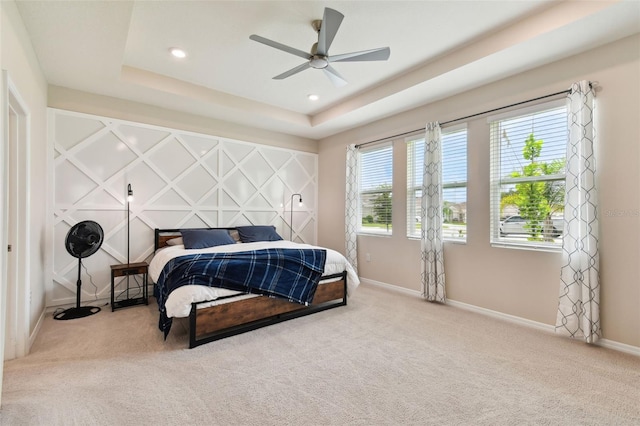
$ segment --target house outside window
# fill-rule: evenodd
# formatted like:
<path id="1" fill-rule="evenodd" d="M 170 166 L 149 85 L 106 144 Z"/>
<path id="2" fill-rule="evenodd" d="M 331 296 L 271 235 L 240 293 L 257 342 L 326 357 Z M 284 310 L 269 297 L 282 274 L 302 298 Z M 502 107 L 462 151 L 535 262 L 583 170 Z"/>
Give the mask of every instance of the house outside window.
<path id="1" fill-rule="evenodd" d="M 359 233 L 367 233 L 381 235 L 392 235 L 392 192 L 393 160 L 392 143 L 388 142 L 368 148 L 362 148 L 359 153 L 360 157 L 359 183 L 360 225 Z"/>
<path id="2" fill-rule="evenodd" d="M 442 129 L 442 176 L 443 198 L 443 238 L 450 241 L 454 240 L 462 242 L 466 241 L 467 228 L 466 224 L 467 218 L 467 132 L 466 125 L 462 124 Z M 421 231 L 421 204 L 423 176 L 424 134 L 406 138 L 408 163 L 407 167 L 407 181 L 408 185 L 407 200 L 407 236 L 411 238 L 419 238 Z"/>
<path id="3" fill-rule="evenodd" d="M 520 248 L 539 249 L 560 249 L 562 244 L 565 180 L 565 166 L 566 148 L 568 139 L 567 112 L 564 99 L 510 112 L 489 118 L 491 151 L 490 167 L 491 171 L 491 215 L 490 238 L 492 245 Z"/>

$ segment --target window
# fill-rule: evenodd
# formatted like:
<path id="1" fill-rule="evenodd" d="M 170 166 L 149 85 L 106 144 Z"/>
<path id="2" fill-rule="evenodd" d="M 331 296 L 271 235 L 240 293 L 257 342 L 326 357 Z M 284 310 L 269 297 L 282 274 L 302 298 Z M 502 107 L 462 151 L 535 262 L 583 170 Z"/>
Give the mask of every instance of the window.
<path id="1" fill-rule="evenodd" d="M 443 238 L 449 240 L 466 241 L 467 191 L 467 134 L 466 125 L 447 128 L 442 130 L 442 176 L 443 198 Z M 421 202 L 423 177 L 424 135 L 407 138 L 408 161 L 407 168 L 408 173 L 407 178 L 408 185 L 407 204 L 407 237 L 420 237 L 421 227 Z"/>
<path id="2" fill-rule="evenodd" d="M 532 107 L 489 119 L 491 135 L 491 244 L 527 248 L 553 249 L 561 247 L 562 239 L 565 181 L 565 160 L 568 135 L 566 107 L 563 100 Z"/>
<path id="3" fill-rule="evenodd" d="M 361 221 L 360 232 L 390 235 L 392 231 L 392 177 L 393 173 L 392 162 L 392 143 L 388 142 L 368 149 L 364 148 L 360 150 L 359 192 Z"/>

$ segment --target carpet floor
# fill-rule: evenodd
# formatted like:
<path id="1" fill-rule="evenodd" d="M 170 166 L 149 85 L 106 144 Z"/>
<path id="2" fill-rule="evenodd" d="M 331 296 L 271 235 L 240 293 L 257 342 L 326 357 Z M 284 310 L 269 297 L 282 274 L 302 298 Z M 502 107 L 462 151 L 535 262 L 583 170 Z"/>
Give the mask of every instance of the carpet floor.
<path id="1" fill-rule="evenodd" d="M 415 297 L 361 284 L 347 306 L 292 320 L 188 350 L 187 330 L 176 323 L 166 342 L 157 328 L 157 307 L 152 304 L 111 311 L 107 308 L 90 317 L 68 321 L 56 321 L 49 315 L 45 320 L 28 357 L 5 362 L 0 425 L 458 425 L 640 425 L 640 358 L 444 305 L 431 304 Z"/>

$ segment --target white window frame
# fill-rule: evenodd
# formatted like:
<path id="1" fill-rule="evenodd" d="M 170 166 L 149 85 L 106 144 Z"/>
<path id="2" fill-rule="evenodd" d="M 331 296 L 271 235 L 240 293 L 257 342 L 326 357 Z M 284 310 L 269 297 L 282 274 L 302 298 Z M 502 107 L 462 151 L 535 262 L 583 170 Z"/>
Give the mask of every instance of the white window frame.
<path id="1" fill-rule="evenodd" d="M 490 246 L 518 249 L 552 251 L 560 251 L 563 243 L 556 238 L 552 241 L 530 241 L 523 238 L 519 240 L 501 235 L 500 226 L 505 218 L 501 218 L 501 187 L 505 184 L 515 184 L 534 181 L 539 182 L 560 181 L 565 179 L 564 171 L 558 174 L 529 177 L 525 176 L 512 178 L 501 176 L 500 165 L 502 152 L 500 147 L 499 122 L 520 117 L 552 110 L 566 106 L 566 101 L 562 99 L 550 101 L 488 117 L 487 122 L 490 128 L 490 174 L 491 178 L 490 189 Z M 568 129 L 567 131 L 567 143 L 568 141 Z M 554 220 L 564 220 L 563 218 Z"/>
<path id="2" fill-rule="evenodd" d="M 413 143 L 424 142 L 424 134 L 410 136 L 405 138 L 405 143 L 407 150 L 407 226 L 406 234 L 408 239 L 415 239 L 420 238 L 420 232 L 417 228 L 416 223 L 416 218 L 420 217 L 421 206 L 416 203 L 411 201 L 415 197 L 415 193 L 421 190 L 421 187 L 414 187 L 415 177 L 415 173 L 422 173 L 422 161 L 418 165 L 413 155 L 420 155 L 414 151 Z M 468 182 L 468 136 L 467 123 L 460 123 L 458 124 L 446 127 L 441 129 L 443 148 L 444 153 L 445 136 L 449 134 L 465 131 L 466 147 L 465 158 L 467 165 L 467 173 L 465 181 L 442 182 L 443 191 L 447 189 L 463 188 L 467 188 Z M 450 233 L 443 232 L 443 240 L 451 242 L 466 243 L 467 238 L 466 225 L 465 232 L 454 236 Z M 465 204 L 467 204 L 468 194 L 465 198 Z M 469 212 L 465 211 L 465 220 Z M 447 160 L 443 157 L 443 162 Z"/>
<path id="3" fill-rule="evenodd" d="M 392 206 L 393 200 L 392 192 L 393 188 L 393 140 L 389 140 L 384 142 L 378 143 L 369 147 L 360 148 L 358 154 L 360 157 L 358 163 L 359 167 L 358 172 L 358 194 L 358 216 L 359 218 L 357 234 L 380 236 L 391 236 L 393 232 L 392 222 L 393 220 L 393 210 Z M 374 151 L 379 151 L 389 149 L 390 154 L 388 159 L 391 170 L 390 183 L 389 181 L 390 189 L 387 191 L 383 191 L 372 189 L 363 189 L 367 183 L 363 181 L 362 173 L 364 164 L 363 155 Z M 380 229 L 372 227 L 367 227 L 363 226 L 363 219 L 368 210 L 363 207 L 363 195 L 370 195 L 382 192 L 389 192 L 389 200 L 391 212 L 391 221 L 388 225 L 388 229 Z"/>

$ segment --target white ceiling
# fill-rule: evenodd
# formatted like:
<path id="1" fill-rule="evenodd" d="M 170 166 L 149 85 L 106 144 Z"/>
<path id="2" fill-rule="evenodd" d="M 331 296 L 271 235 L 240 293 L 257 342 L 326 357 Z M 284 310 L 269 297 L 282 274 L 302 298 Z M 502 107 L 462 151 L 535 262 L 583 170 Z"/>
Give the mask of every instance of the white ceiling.
<path id="1" fill-rule="evenodd" d="M 450 1 L 141 1 L 46 1 L 18 0 L 17 4 L 49 84 L 150 104 L 255 127 L 318 139 L 377 120 L 589 49 L 640 32 L 640 2 L 636 0 L 616 1 Z M 322 18 L 324 7 L 330 7 L 346 15 L 330 49 L 332 55 L 389 46 L 392 54 L 387 62 L 342 62 L 332 64 L 350 84 L 336 89 L 320 70 L 309 69 L 284 80 L 271 78 L 304 62 L 303 59 L 248 39 L 252 33 L 307 52 L 318 37 L 310 25 L 313 20 Z M 169 56 L 168 48 L 176 46 L 188 51 L 187 59 L 179 60 Z M 319 94 L 320 100 L 312 102 L 306 98 L 309 93 Z"/>

